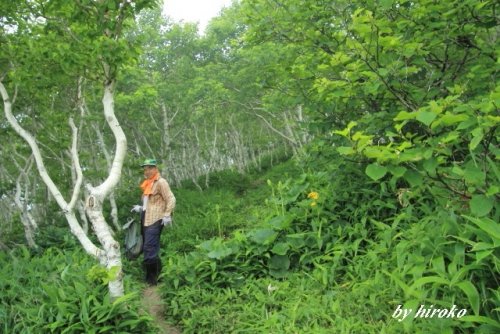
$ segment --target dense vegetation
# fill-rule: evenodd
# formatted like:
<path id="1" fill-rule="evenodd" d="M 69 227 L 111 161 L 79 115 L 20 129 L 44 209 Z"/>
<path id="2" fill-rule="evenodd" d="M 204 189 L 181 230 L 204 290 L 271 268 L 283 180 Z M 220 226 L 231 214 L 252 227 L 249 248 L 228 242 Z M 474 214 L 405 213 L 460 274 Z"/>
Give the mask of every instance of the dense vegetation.
<path id="1" fill-rule="evenodd" d="M 156 10 L 143 11 L 125 33 L 127 42 L 137 46 L 137 53 L 123 60 L 116 92 L 117 113 L 130 140 L 121 183 L 105 207 L 117 233 L 139 195 L 135 190 L 141 177 L 136 161 L 145 155 L 157 155 L 164 162 L 163 173 L 171 180 L 178 200 L 174 227 L 163 234 L 163 274 L 159 288 L 166 304 L 166 318 L 187 333 L 496 333 L 500 327 L 499 253 L 500 241 L 500 184 L 498 134 L 500 94 L 498 83 L 498 5 L 493 1 L 463 0 L 436 1 L 430 0 L 404 1 L 241 0 L 213 20 L 204 35 L 198 35 L 195 26 L 173 24 Z M 153 331 L 151 319 L 139 311 L 136 296 L 142 275 L 135 261 L 124 265 L 127 294 L 123 298 L 111 303 L 102 284 L 114 275 L 82 257 L 60 214 L 33 168 L 29 150 L 2 119 L 0 185 L 3 220 L 0 239 L 2 268 L 0 315 L 3 331 L 102 332 L 120 325 L 124 332 Z M 65 80 L 50 79 L 40 67 L 43 82 L 26 81 L 26 72 L 0 72 L 0 82 L 20 90 L 18 118 L 29 131 L 36 132 L 51 171 L 68 194 L 74 183 L 74 172 L 63 153 L 70 145 L 70 134 L 64 121 L 71 112 L 82 128 L 79 145 L 87 182 L 102 179 L 114 146 L 97 113 L 99 93 L 95 79 L 77 70 L 62 42 L 48 64 Z M 430 309 L 466 309 L 466 315 L 414 317 L 421 304 Z M 30 47 L 39 57 L 48 50 L 14 37 L 5 28 L 0 35 L 13 48 Z M 39 223 L 33 250 L 17 246 L 28 233 L 30 215 Z M 397 308 L 411 309 L 413 313 L 402 321 Z M 48 26 L 40 36 L 57 39 Z"/>
<path id="2" fill-rule="evenodd" d="M 314 155 L 294 168 L 294 161 L 284 165 L 289 170 L 295 170 L 293 177 L 284 181 L 278 173 L 267 187 L 271 193 L 267 201 L 263 201 L 250 190 L 246 207 L 260 206 L 247 220 L 256 222 L 245 228 L 238 228 L 229 236 L 225 234 L 202 242 L 192 251 L 174 255 L 168 250 L 165 257 L 169 263 L 164 272 L 162 290 L 168 306 L 167 311 L 190 333 L 256 332 L 309 333 L 346 332 L 390 333 L 411 332 L 435 333 L 470 332 L 494 333 L 498 324 L 498 303 L 497 288 L 498 258 L 491 249 L 497 240 L 495 222 L 487 218 L 463 218 L 446 208 L 430 205 L 431 201 L 413 202 L 392 193 L 389 183 L 371 181 L 361 164 L 342 161 L 333 148 L 329 153 L 322 149 L 321 157 Z M 222 202 L 212 196 L 204 197 L 208 203 L 202 209 L 204 219 L 197 220 L 200 214 L 189 210 L 189 223 L 218 231 L 218 217 L 227 222 L 239 221 L 231 209 L 236 188 L 225 187 Z M 391 317 L 398 304 L 416 311 L 421 304 L 441 309 L 455 306 L 468 309 L 468 316 L 458 319 L 410 319 L 400 322 Z M 174 238 L 166 243 L 174 249 L 182 242 Z M 179 230 L 187 229 L 181 217 Z"/>
<path id="3" fill-rule="evenodd" d="M 2 333 L 134 333 L 155 332 L 151 319 L 144 311 L 140 312 L 138 293 L 135 287 L 128 286 L 130 293 L 111 303 L 107 295 L 106 286 L 109 276 L 105 269 L 95 266 L 89 257 L 82 257 L 79 249 L 54 247 L 46 249 L 42 254 L 31 254 L 25 247 L 1 254 L 0 285 L 2 293 L 0 300 L 0 329 Z"/>

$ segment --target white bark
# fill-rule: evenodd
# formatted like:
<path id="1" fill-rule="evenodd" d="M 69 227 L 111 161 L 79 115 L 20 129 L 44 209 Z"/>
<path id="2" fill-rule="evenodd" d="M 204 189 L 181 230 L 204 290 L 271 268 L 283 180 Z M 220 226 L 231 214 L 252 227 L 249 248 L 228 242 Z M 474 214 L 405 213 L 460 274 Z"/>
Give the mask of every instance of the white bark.
<path id="1" fill-rule="evenodd" d="M 114 113 L 114 98 L 113 96 L 114 82 L 110 81 L 105 84 L 104 91 L 104 95 L 102 100 L 105 118 L 114 136 L 116 144 L 115 155 L 109 171 L 108 177 L 103 183 L 96 187 L 87 184 L 89 194 L 86 204 L 86 211 L 95 232 L 100 242 L 104 249 L 106 259 L 104 265 L 110 270 L 116 271 L 116 275 L 115 279 L 109 282 L 108 286 L 111 298 L 113 299 L 123 295 L 124 291 L 123 284 L 123 276 L 120 249 L 119 243 L 114 240 L 111 230 L 106 222 L 102 213 L 102 205 L 103 201 L 113 190 L 120 180 L 122 168 L 126 153 L 126 148 L 127 144 L 126 137 Z"/>
<path id="2" fill-rule="evenodd" d="M 12 229 L 13 214 L 12 213 L 15 207 L 21 214 L 21 223 L 24 228 L 24 233 L 28 246 L 32 248 L 36 248 L 35 233 L 38 227 L 36 222 L 28 208 L 29 179 L 27 175 L 33 164 L 33 159 L 32 155 L 27 161 L 22 155 L 15 153 L 24 160 L 26 166 L 22 167 L 14 158 L 13 161 L 19 171 L 19 175 L 15 178 L 3 168 L 1 172 L 3 178 L 7 178 L 11 181 L 15 182 L 16 186 L 13 195 L 9 192 L 5 193 L 1 199 L 1 204 L 7 204 L 0 207 L 0 212 L 2 212 L 4 222 L 6 221 L 11 223 L 9 228 Z M 24 181 L 24 192 L 22 185 Z"/>
<path id="3" fill-rule="evenodd" d="M 27 187 L 25 187 L 24 198 L 24 202 L 22 199 L 21 178 L 27 180 L 26 173 L 31 169 L 32 161 L 32 157 L 30 157 L 25 168 L 23 169 L 19 168 L 21 172 L 16 181 L 16 192 L 14 197 L 14 201 L 16 205 L 21 212 L 21 221 L 24 227 L 26 240 L 29 247 L 33 248 L 37 248 L 34 236 L 36 230 L 38 226 L 36 222 L 29 211 L 27 207 L 26 202 Z"/>
<path id="4" fill-rule="evenodd" d="M 217 169 L 217 167 L 222 167 L 220 163 L 220 162 L 217 161 L 219 157 L 217 146 L 218 133 L 217 130 L 217 122 L 215 122 L 214 126 L 213 139 L 211 148 L 207 148 L 210 150 L 209 151 L 208 167 L 205 173 L 205 184 L 206 188 L 208 188 L 210 179 L 209 180 L 210 174 L 211 172 Z M 205 128 L 205 140 L 208 144 L 209 141 L 207 128 Z"/>
<path id="5" fill-rule="evenodd" d="M 88 234 L 89 230 L 89 224 L 85 211 L 85 201 L 81 199 L 80 199 L 77 204 L 76 208 L 80 217 L 81 224 L 83 229 L 84 233 Z"/>
<path id="6" fill-rule="evenodd" d="M 229 123 L 232 129 L 232 133 L 228 134 L 234 145 L 235 160 L 237 168 L 240 173 L 244 173 L 247 165 L 247 161 L 244 146 L 242 142 L 240 132 L 234 125 L 231 116 L 229 119 Z"/>
<path id="7" fill-rule="evenodd" d="M 163 120 L 162 147 L 161 145 L 162 158 L 167 162 L 163 166 L 162 175 L 173 174 L 168 172 L 174 170 L 171 167 L 172 163 L 170 154 L 171 150 L 171 144 L 172 138 L 170 134 L 170 128 L 173 121 L 177 115 L 179 111 L 179 109 L 174 113 L 172 117 L 169 117 L 168 110 L 164 102 L 161 102 L 161 108 L 163 116 Z"/>
<path id="8" fill-rule="evenodd" d="M 71 231 L 79 241 L 87 253 L 100 260 L 102 260 L 104 255 L 102 250 L 94 245 L 90 239 L 86 235 L 77 220 L 72 210 L 72 208 L 66 201 L 56 185 L 48 174 L 43 161 L 39 147 L 33 136 L 22 127 L 12 113 L 12 104 L 6 89 L 2 82 L 0 80 L 0 93 L 2 96 L 4 104 L 4 112 L 8 121 L 14 130 L 27 142 L 31 149 L 36 163 L 39 174 L 46 185 L 50 193 L 63 211 L 70 227 Z"/>
<path id="9" fill-rule="evenodd" d="M 105 87 L 103 100 L 104 112 L 107 121 L 116 139 L 117 147 L 115 156 L 108 178 L 96 188 L 88 186 L 90 195 L 87 201 L 87 213 L 92 223 L 93 228 L 103 248 L 101 249 L 94 245 L 87 236 L 78 222 L 74 213 L 74 209 L 79 193 L 79 187 L 75 187 L 70 203 L 66 202 L 59 190 L 47 172 L 37 143 L 31 134 L 21 127 L 12 113 L 12 105 L 4 85 L 0 81 L 0 92 L 4 101 L 4 109 L 6 117 L 13 128 L 30 146 L 34 156 L 40 176 L 64 213 L 72 232 L 78 239 L 87 253 L 98 259 L 101 264 L 112 270 L 116 270 L 117 276 L 109 284 L 110 297 L 113 299 L 123 295 L 122 267 L 119 243 L 114 240 L 102 214 L 102 201 L 113 189 L 119 181 L 124 158 L 126 151 L 126 138 L 114 114 L 113 99 L 113 84 L 109 83 Z M 81 181 L 81 172 L 76 147 L 76 141 L 77 129 L 71 121 L 73 133 L 72 158 L 77 175 L 77 186 Z"/>
<path id="10" fill-rule="evenodd" d="M 116 231 L 120 231 L 121 228 L 119 224 L 118 213 L 118 208 L 116 203 L 116 199 L 114 193 L 115 192 L 111 192 L 109 196 L 109 200 L 111 208 L 110 214 L 113 225 L 116 230 Z"/>
<path id="11" fill-rule="evenodd" d="M 86 212 L 92 224 L 93 229 L 104 249 L 105 255 L 101 262 L 108 270 L 116 270 L 116 275 L 114 279 L 109 282 L 108 286 L 111 298 L 114 299 L 123 295 L 124 293 L 122 264 L 121 260 L 120 245 L 113 237 L 112 232 L 105 220 L 105 219 L 102 213 L 102 202 L 96 200 L 99 198 L 98 194 L 93 195 L 91 194 L 87 200 Z"/>
<path id="12" fill-rule="evenodd" d="M 98 138 L 98 142 L 102 152 L 103 152 L 109 171 L 111 167 L 111 162 L 112 160 L 108 150 L 104 141 L 104 137 L 98 126 L 95 124 L 93 124 L 94 130 Z M 118 217 L 118 210 L 115 197 L 112 191 L 109 196 L 109 200 L 111 208 L 111 212 L 110 212 L 112 220 L 113 225 L 116 231 L 119 231 L 120 229 Z"/>
<path id="13" fill-rule="evenodd" d="M 301 129 L 302 134 L 301 138 L 302 144 L 306 144 L 309 140 L 309 134 L 307 130 L 305 129 L 304 129 L 303 125 L 305 121 L 303 115 L 302 105 L 298 105 L 297 108 L 297 122 L 299 125 Z"/>
<path id="14" fill-rule="evenodd" d="M 293 141 L 294 145 L 292 145 L 292 149 L 294 153 L 294 155 L 297 154 L 297 147 L 300 147 L 301 145 L 300 141 L 296 139 L 296 137 L 294 132 L 292 129 L 291 125 L 291 121 L 289 120 L 287 111 L 285 110 L 283 113 L 283 117 L 285 121 L 284 123 L 286 132 L 288 137 L 293 139 Z"/>
<path id="15" fill-rule="evenodd" d="M 126 148 L 127 144 L 126 137 L 114 113 L 114 104 L 113 89 L 114 83 L 110 82 L 105 85 L 104 94 L 102 101 L 104 109 L 104 116 L 115 138 L 116 144 L 116 149 L 114 158 L 107 179 L 102 184 L 95 188 L 87 186 L 89 188 L 91 195 L 97 198 L 101 201 L 116 187 L 121 177 L 122 168 L 126 153 Z"/>
<path id="16" fill-rule="evenodd" d="M 78 147 L 77 143 L 78 135 L 78 130 L 76 127 L 72 118 L 71 117 L 69 121 L 72 131 L 72 145 L 71 149 L 72 165 L 74 170 L 76 174 L 76 179 L 72 196 L 71 200 L 67 208 L 68 211 L 72 211 L 74 208 L 76 203 L 79 198 L 81 186 L 82 185 L 83 177 L 78 155 Z"/>
<path id="17" fill-rule="evenodd" d="M 85 201 L 81 199 L 83 198 L 81 197 L 85 195 L 80 195 L 80 196 L 76 203 L 75 207 L 78 212 L 83 230 L 85 234 L 88 234 L 88 221 L 85 212 L 84 205 Z M 77 177 L 76 175 L 77 173 L 75 169 L 74 164 L 71 169 L 71 172 L 73 184 L 77 184 Z"/>
<path id="18" fill-rule="evenodd" d="M 247 109 L 248 109 L 252 112 L 246 112 L 247 114 L 251 114 L 256 116 L 264 122 L 269 129 L 288 141 L 292 146 L 298 145 L 297 144 L 294 138 L 292 138 L 274 127 L 272 123 L 269 121 L 262 115 L 257 112 L 257 110 L 263 110 L 263 108 L 258 108 L 239 103 Z"/>

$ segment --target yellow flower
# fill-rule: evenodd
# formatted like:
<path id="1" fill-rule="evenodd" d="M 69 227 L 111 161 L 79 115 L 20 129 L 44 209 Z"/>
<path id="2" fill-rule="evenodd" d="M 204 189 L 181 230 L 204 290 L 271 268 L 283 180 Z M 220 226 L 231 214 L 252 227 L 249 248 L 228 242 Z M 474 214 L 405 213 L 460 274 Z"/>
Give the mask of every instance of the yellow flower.
<path id="1" fill-rule="evenodd" d="M 309 205 L 312 207 L 316 206 L 318 204 L 314 201 Z"/>
<path id="2" fill-rule="evenodd" d="M 319 194 L 318 193 L 313 191 L 314 192 L 310 192 L 308 195 L 308 198 L 315 200 L 317 200 L 319 198 Z"/>

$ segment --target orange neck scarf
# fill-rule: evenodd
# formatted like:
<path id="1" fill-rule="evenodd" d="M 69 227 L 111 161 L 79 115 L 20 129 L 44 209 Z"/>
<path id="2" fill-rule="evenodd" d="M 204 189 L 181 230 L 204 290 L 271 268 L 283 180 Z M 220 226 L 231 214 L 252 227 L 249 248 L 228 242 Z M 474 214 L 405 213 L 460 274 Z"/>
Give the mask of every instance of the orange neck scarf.
<path id="1" fill-rule="evenodd" d="M 143 195 L 151 195 L 154 182 L 160 178 L 160 175 L 158 171 L 149 178 L 144 180 L 140 186 L 140 187 L 143 191 Z"/>

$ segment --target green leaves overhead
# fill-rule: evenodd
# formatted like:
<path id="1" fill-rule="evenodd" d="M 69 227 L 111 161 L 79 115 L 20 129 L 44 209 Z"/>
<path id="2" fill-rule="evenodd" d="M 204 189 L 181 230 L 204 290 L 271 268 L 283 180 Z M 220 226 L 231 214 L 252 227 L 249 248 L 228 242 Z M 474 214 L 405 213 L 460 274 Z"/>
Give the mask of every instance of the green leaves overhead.
<path id="1" fill-rule="evenodd" d="M 136 47 L 128 40 L 123 39 L 123 29 L 133 23 L 134 15 L 144 8 L 154 6 L 156 1 L 150 0 L 126 1 L 109 0 L 103 1 L 85 1 L 77 3 L 52 0 L 44 0 L 27 5 L 19 5 L 18 11 L 10 13 L 6 19 L 14 21 L 15 33 L 6 32 L 4 36 L 8 47 L 2 51 L 7 52 L 16 74 L 12 79 L 21 82 L 28 79 L 35 74 L 47 81 L 57 75 L 87 76 L 95 78 L 107 71 L 112 71 L 105 74 L 115 77 L 117 69 L 137 56 Z M 102 62 L 106 62 L 110 69 L 103 68 Z M 30 15 L 23 15 L 29 11 Z"/>

